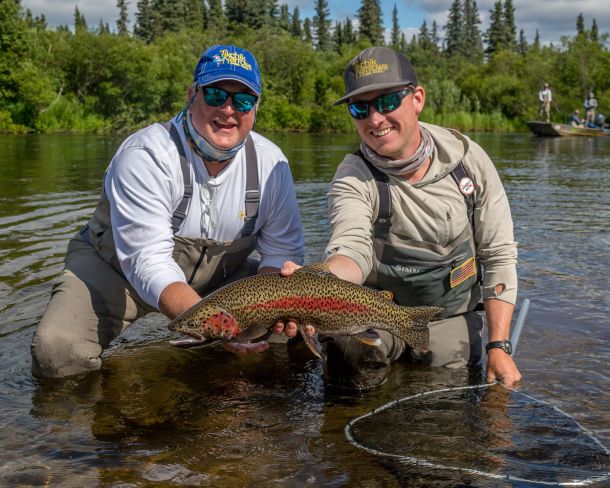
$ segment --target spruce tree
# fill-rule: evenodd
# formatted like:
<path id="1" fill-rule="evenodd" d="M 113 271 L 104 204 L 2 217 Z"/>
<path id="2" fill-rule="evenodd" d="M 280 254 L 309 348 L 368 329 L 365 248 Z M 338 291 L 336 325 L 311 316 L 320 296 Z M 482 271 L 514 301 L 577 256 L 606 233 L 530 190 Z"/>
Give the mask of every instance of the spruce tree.
<path id="1" fill-rule="evenodd" d="M 504 20 L 501 0 L 498 0 L 494 5 L 494 9 L 490 11 L 490 25 L 486 33 L 487 47 L 485 51 L 489 58 L 490 57 L 503 48 L 503 42 L 505 38 L 504 31 Z"/>
<path id="2" fill-rule="evenodd" d="M 290 16 L 289 12 L 289 8 L 287 4 L 282 4 L 280 7 L 279 21 L 278 25 L 280 29 L 286 32 L 290 32 L 291 26 Z"/>
<path id="3" fill-rule="evenodd" d="M 318 50 L 328 50 L 331 44 L 330 29 L 330 14 L 327 0 L 316 0 L 315 7 L 315 15 L 313 19 L 313 26 L 316 38 L 316 46 Z"/>
<path id="4" fill-rule="evenodd" d="M 460 54 L 463 43 L 464 34 L 463 30 L 464 24 L 461 1 L 459 0 L 453 0 L 449 12 L 447 23 L 445 26 L 445 47 L 447 54 L 451 55 Z"/>
<path id="5" fill-rule="evenodd" d="M 119 10 L 119 17 L 117 21 L 117 31 L 118 35 L 123 35 L 123 36 L 128 34 L 128 26 L 127 28 L 128 19 L 127 6 L 128 2 L 125 0 L 117 0 L 117 6 Z"/>
<path id="6" fill-rule="evenodd" d="M 524 55 L 527 53 L 528 49 L 528 44 L 524 34 L 524 30 L 520 28 L 519 39 L 518 48 L 518 52 L 520 55 Z"/>
<path id="7" fill-rule="evenodd" d="M 305 18 L 305 19 L 303 23 L 303 38 L 304 42 L 310 45 L 313 45 L 312 24 L 311 20 L 309 18 Z"/>
<path id="8" fill-rule="evenodd" d="M 515 9 L 512 0 L 505 0 L 503 5 L 504 37 L 503 48 L 512 51 L 516 51 L 517 45 L 517 32 L 515 20 Z"/>
<path id="9" fill-rule="evenodd" d="M 582 12 L 578 14 L 576 23 L 576 27 L 577 35 L 585 35 L 585 31 L 584 18 Z"/>
<path id="10" fill-rule="evenodd" d="M 351 18 L 347 17 L 344 23 L 343 34 L 345 44 L 351 45 L 355 43 L 357 40 L 356 34 L 354 30 Z"/>
<path id="11" fill-rule="evenodd" d="M 208 0 L 208 28 L 213 30 L 217 32 L 221 32 L 225 30 L 226 24 L 226 17 L 223 8 L 221 0 Z"/>
<path id="12" fill-rule="evenodd" d="M 534 41 L 532 45 L 532 48 L 536 50 L 539 50 L 540 48 L 540 37 L 538 29 L 536 29 Z"/>
<path id="13" fill-rule="evenodd" d="M 292 15 L 290 32 L 292 36 L 298 39 L 303 39 L 303 30 L 300 18 L 300 13 L 298 7 L 295 7 Z"/>
<path id="14" fill-rule="evenodd" d="M 134 26 L 134 35 L 142 39 L 147 43 L 151 43 L 154 38 L 154 33 L 152 16 L 152 12 L 149 0 L 139 0 L 137 4 L 136 23 Z"/>
<path id="15" fill-rule="evenodd" d="M 483 51 L 483 44 L 480 30 L 478 26 L 481 22 L 477 5 L 475 0 L 464 0 L 463 9 L 463 20 L 464 22 L 462 35 L 459 52 L 465 57 L 474 61 L 481 59 Z"/>
<path id="16" fill-rule="evenodd" d="M 383 36 L 384 30 L 382 20 L 382 14 L 379 2 L 378 0 L 363 0 L 360 8 L 358 12 L 359 22 L 359 34 L 360 38 L 367 38 L 374 45 L 383 45 Z"/>
<path id="17" fill-rule="evenodd" d="M 74 15 L 74 29 L 76 33 L 87 31 L 87 23 L 85 19 L 84 15 L 81 14 L 79 8 L 78 10 L 78 6 L 75 6 Z"/>
<path id="18" fill-rule="evenodd" d="M 399 47 L 400 52 L 406 53 L 407 51 L 407 43 L 406 38 L 404 33 L 405 32 L 401 33 L 401 37 Z"/>
<path id="19" fill-rule="evenodd" d="M 398 16 L 398 12 L 396 2 L 392 11 L 392 20 L 391 41 L 391 45 L 394 49 L 398 49 L 400 41 L 400 28 Z"/>
<path id="20" fill-rule="evenodd" d="M 597 24 L 595 18 L 594 18 L 592 22 L 592 25 L 590 33 L 590 37 L 591 41 L 596 42 L 600 41 L 599 40 L 599 36 Z"/>
<path id="21" fill-rule="evenodd" d="M 183 25 L 185 14 L 185 10 L 183 2 L 180 0 L 152 0 L 151 8 L 153 15 L 153 24 L 155 36 L 159 36 L 166 32 L 178 32 Z"/>
<path id="22" fill-rule="evenodd" d="M 197 29 L 202 29 L 205 27 L 204 22 L 204 3 L 200 0 L 184 0 L 184 5 L 185 13 L 184 24 L 190 28 Z"/>
<path id="23" fill-rule="evenodd" d="M 431 39 L 430 34 L 428 30 L 426 21 L 425 19 L 420 27 L 419 32 L 417 38 L 417 43 L 419 47 L 425 50 L 429 50 L 431 46 Z"/>
<path id="24" fill-rule="evenodd" d="M 433 44 L 436 49 L 438 49 L 439 39 L 438 29 L 438 25 L 434 19 L 432 23 L 431 34 L 431 39 Z"/>
<path id="25" fill-rule="evenodd" d="M 341 23 L 337 21 L 335 24 L 333 34 L 333 44 L 334 48 L 337 53 L 341 53 L 345 41 L 343 31 L 343 27 Z"/>

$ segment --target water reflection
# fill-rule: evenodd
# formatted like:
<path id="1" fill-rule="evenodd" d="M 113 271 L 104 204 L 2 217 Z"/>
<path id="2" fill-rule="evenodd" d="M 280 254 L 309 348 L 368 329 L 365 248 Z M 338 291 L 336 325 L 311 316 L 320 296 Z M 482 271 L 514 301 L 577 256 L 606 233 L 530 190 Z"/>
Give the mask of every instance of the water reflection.
<path id="1" fill-rule="evenodd" d="M 322 380 L 322 364 L 277 348 L 260 357 L 237 359 L 216 348 L 187 351 L 169 348 L 166 321 L 156 313 L 134 324 L 107 350 L 102 371 L 61 382 L 35 382 L 30 375 L 29 341 L 48 299 L 52 279 L 61 269 L 67 240 L 88 217 L 98 197 L 103 172 L 123 136 L 26 135 L 0 137 L 0 372 L 0 485 L 103 486 L 248 486 L 259 482 L 267 486 L 456 486 L 469 483 L 479 486 L 508 486 L 503 482 L 409 465 L 364 453 L 347 443 L 342 429 L 349 420 L 391 400 L 429 390 L 470 384 L 467 372 L 434 370 L 398 362 L 392 369 L 385 385 L 357 396 L 327 389 Z M 526 135 L 479 134 L 471 136 L 485 147 L 498 167 L 510 199 L 519 247 L 520 294 L 533 302 L 516 361 L 525 375 L 521 389 L 539 399 L 550 400 L 592 432 L 606 445 L 610 444 L 610 374 L 607 367 L 610 356 L 609 303 L 604 285 L 610 269 L 607 257 L 609 209 L 610 140 L 581 138 L 536 139 Z M 471 462 L 507 472 L 548 476 L 548 467 L 600 469 L 607 460 L 584 445 L 567 452 L 560 449 L 575 431 L 572 424 L 520 399 L 489 391 L 488 396 L 452 397 L 374 419 L 381 424 L 364 437 L 396 453 L 419 450 L 439 461 Z M 271 134 L 291 162 L 306 233 L 306 261 L 321 258 L 328 232 L 325 200 L 328 183 L 344 154 L 357 148 L 356 136 Z"/>

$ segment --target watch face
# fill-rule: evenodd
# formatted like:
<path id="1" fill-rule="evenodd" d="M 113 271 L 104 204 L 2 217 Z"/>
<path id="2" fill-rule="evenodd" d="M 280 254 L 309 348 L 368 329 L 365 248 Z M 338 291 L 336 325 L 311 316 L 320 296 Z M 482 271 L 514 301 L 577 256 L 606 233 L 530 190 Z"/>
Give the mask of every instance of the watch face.
<path id="1" fill-rule="evenodd" d="M 505 341 L 502 347 L 506 353 L 511 354 L 512 354 L 512 345 L 510 341 Z"/>

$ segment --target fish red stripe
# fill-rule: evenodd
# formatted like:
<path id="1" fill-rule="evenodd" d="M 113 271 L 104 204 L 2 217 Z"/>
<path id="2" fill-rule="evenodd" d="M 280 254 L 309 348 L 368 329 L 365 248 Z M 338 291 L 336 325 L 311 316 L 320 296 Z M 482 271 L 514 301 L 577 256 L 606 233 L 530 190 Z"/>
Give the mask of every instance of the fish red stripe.
<path id="1" fill-rule="evenodd" d="M 369 313 L 369 308 L 365 305 L 334 298 L 319 298 L 296 296 L 291 296 L 265 302 L 252 304 L 245 308 L 255 310 L 262 310 L 295 308 L 307 310 L 322 310 L 339 312 L 356 313 Z"/>

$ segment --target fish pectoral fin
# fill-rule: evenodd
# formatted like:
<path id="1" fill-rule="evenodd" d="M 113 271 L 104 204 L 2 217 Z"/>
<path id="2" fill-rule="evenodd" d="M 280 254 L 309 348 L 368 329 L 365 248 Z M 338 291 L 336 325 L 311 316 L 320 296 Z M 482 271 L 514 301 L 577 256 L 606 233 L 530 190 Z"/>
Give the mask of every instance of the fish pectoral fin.
<path id="1" fill-rule="evenodd" d="M 269 327 L 260 324 L 256 324 L 247 328 L 236 336 L 234 340 L 238 342 L 252 342 L 262 338 L 268 333 Z"/>
<path id="2" fill-rule="evenodd" d="M 306 334 L 304 328 L 303 328 L 299 326 L 299 331 L 302 338 L 306 345 L 313 355 L 320 359 L 322 357 L 319 351 L 318 350 L 316 343 Z"/>
<path id="3" fill-rule="evenodd" d="M 370 346 L 376 347 L 380 347 L 382 344 L 381 338 L 379 336 L 375 331 L 371 330 L 366 331 L 350 335 L 355 339 L 361 343 Z"/>

